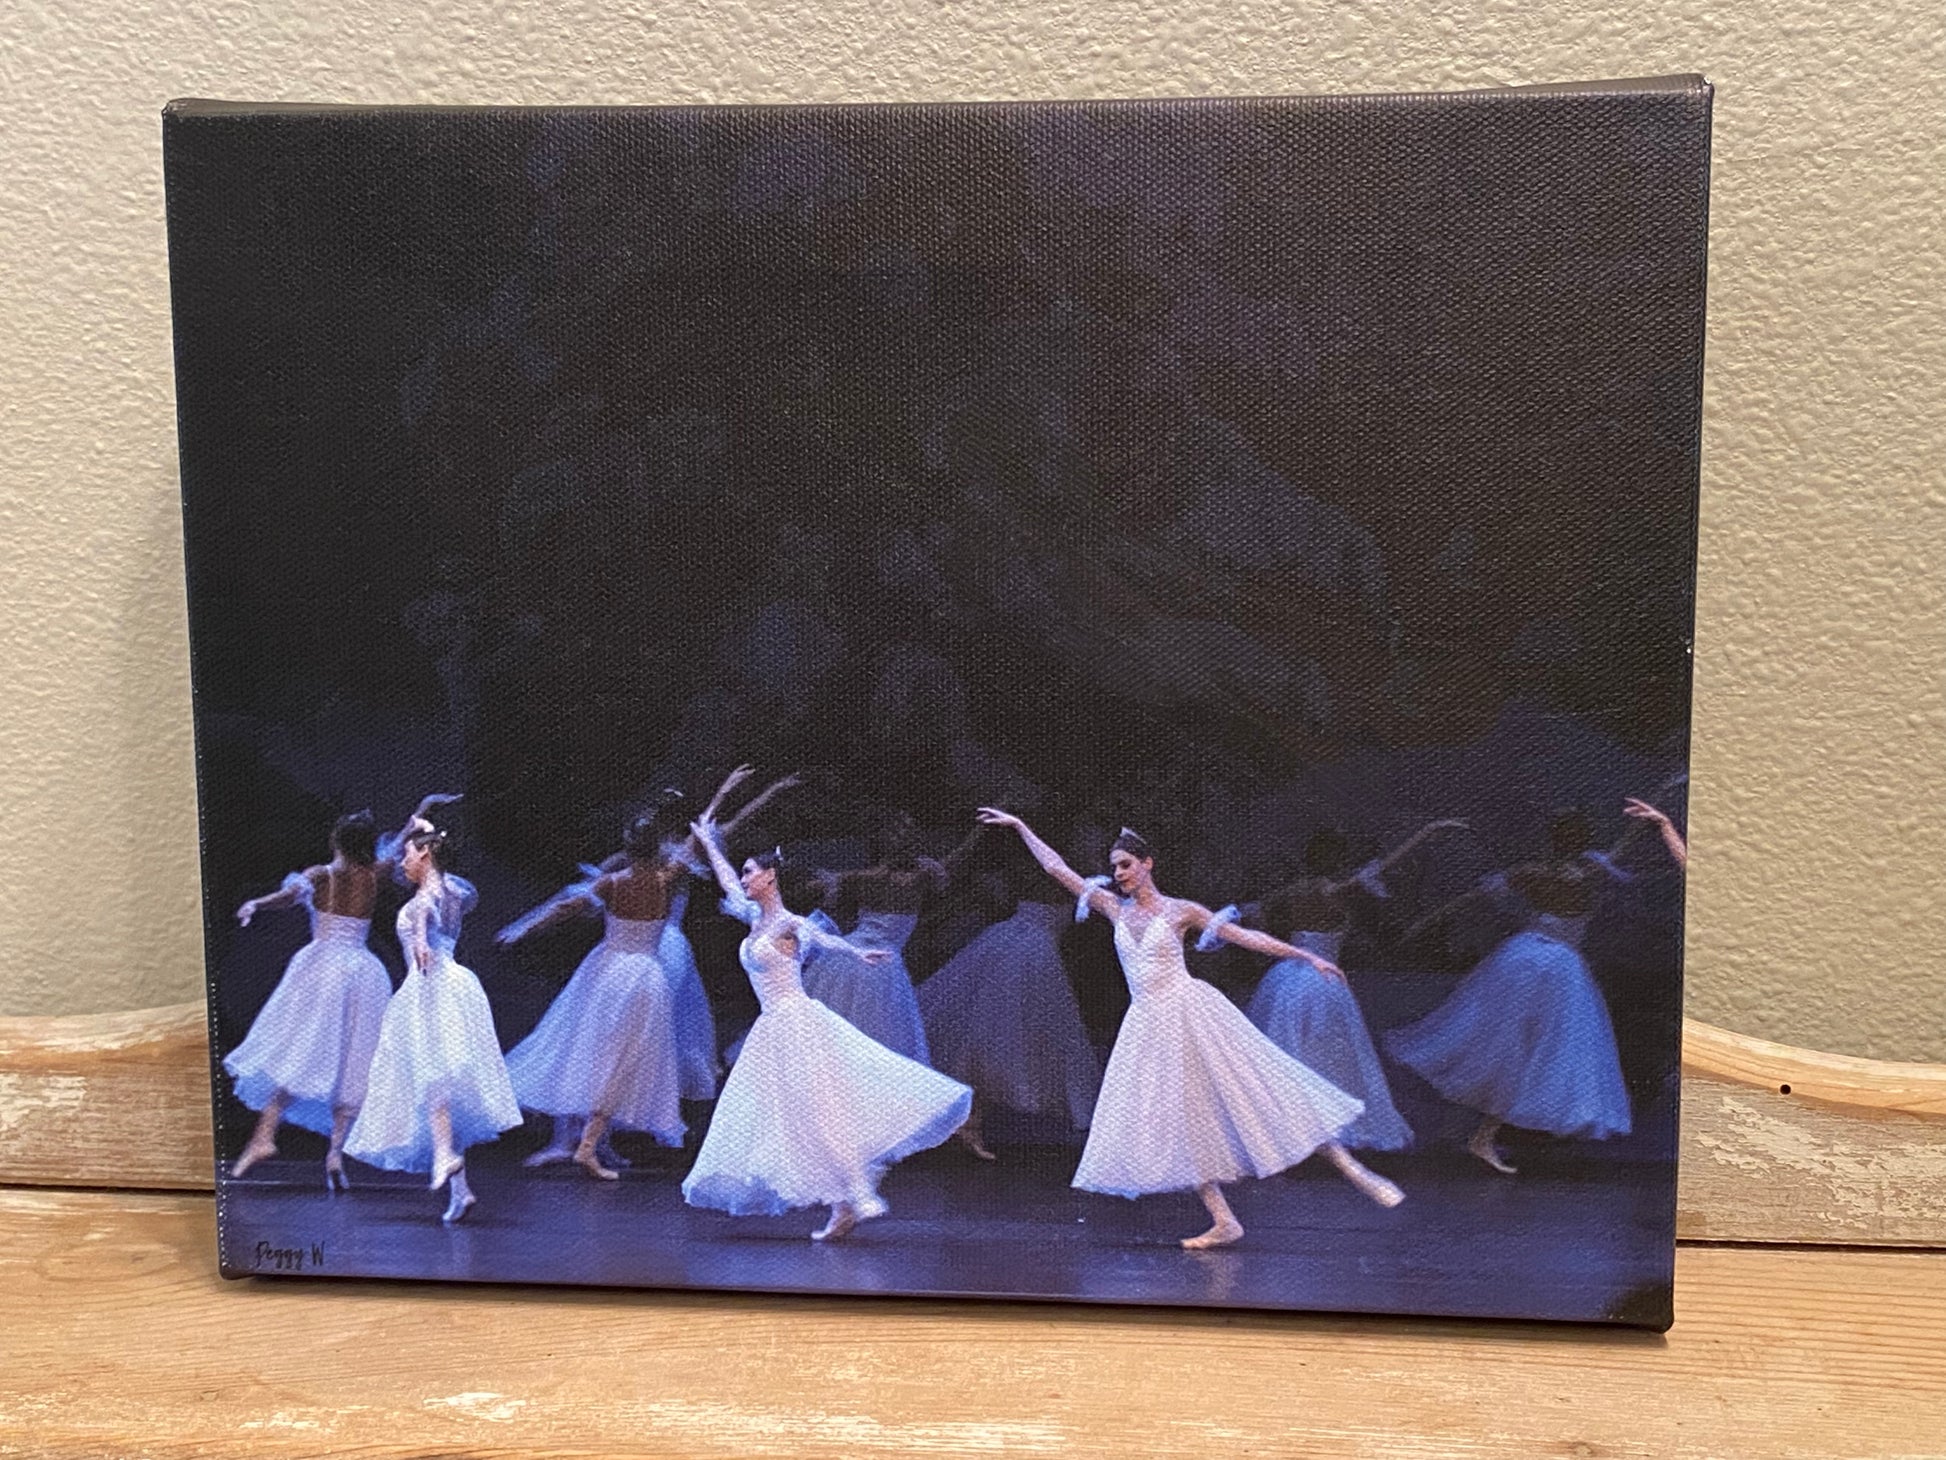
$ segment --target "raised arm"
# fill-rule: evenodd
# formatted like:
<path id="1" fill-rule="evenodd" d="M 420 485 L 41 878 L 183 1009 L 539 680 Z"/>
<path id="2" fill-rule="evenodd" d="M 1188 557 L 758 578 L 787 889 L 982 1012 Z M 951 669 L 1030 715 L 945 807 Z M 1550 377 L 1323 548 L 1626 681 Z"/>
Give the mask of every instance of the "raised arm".
<path id="1" fill-rule="evenodd" d="M 1352 876 L 1330 886 L 1333 893 L 1346 891 L 1355 886 L 1362 885 L 1383 897 L 1382 887 L 1374 888 L 1372 884 L 1419 847 L 1442 832 L 1470 828 L 1470 823 L 1463 819 L 1451 818 L 1429 822 L 1386 855 L 1362 868 Z"/>
<path id="2" fill-rule="evenodd" d="M 1319 972 L 1334 977 L 1342 978 L 1342 972 L 1329 960 L 1258 930 L 1242 926 L 1238 921 L 1238 909 L 1232 906 L 1215 913 L 1201 904 L 1180 899 L 1177 905 L 1181 909 L 1186 929 L 1205 935 L 1198 942 L 1205 947 L 1214 939 L 1279 959 L 1297 959 L 1308 963 Z"/>
<path id="3" fill-rule="evenodd" d="M 1111 918 L 1119 915 L 1119 900 L 1102 885 L 1092 883 L 1073 870 L 1058 853 L 1018 817 L 997 808 L 983 807 L 976 813 L 982 824 L 1014 828 L 1029 852 L 1043 869 L 1072 896 L 1085 900 L 1090 909 Z"/>
<path id="4" fill-rule="evenodd" d="M 380 835 L 376 845 L 375 865 L 381 874 L 397 875 L 406 840 L 414 831 L 430 825 L 429 816 L 436 809 L 463 801 L 463 795 L 456 793 L 431 793 L 421 799 L 414 811 L 397 831 Z"/>
<path id="5" fill-rule="evenodd" d="M 1647 822 L 1655 827 L 1671 856 L 1678 866 L 1687 869 L 1687 843 L 1664 812 L 1646 802 L 1636 798 L 1626 798 L 1624 804 L 1624 814 L 1637 820 L 1637 824 Z"/>
<path id="6" fill-rule="evenodd" d="M 739 904 L 748 900 L 736 871 L 729 862 L 720 845 L 720 829 L 706 817 L 691 823 L 691 841 L 707 855 L 709 864 L 725 897 Z"/>
<path id="7" fill-rule="evenodd" d="M 746 819 L 750 817 L 778 795 L 801 784 L 803 779 L 798 773 L 792 773 L 774 781 L 743 805 L 721 828 L 721 834 L 726 841 Z"/>

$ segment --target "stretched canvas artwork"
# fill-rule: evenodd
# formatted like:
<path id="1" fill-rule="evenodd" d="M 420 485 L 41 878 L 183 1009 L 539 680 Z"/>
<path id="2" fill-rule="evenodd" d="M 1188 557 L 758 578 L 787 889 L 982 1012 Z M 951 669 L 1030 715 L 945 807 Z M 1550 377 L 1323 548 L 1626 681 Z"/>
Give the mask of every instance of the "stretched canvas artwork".
<path id="1" fill-rule="evenodd" d="M 1425 96 L 892 106 L 453 109 L 175 103 L 165 125 L 223 1272 L 1050 1299 L 1669 1324 L 1710 98 L 1700 77 Z"/>

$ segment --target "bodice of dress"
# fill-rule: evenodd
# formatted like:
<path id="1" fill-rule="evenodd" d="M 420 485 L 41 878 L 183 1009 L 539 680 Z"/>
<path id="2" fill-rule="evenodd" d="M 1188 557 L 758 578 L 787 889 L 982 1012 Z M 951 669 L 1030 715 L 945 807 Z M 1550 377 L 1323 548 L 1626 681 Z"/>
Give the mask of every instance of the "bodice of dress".
<path id="1" fill-rule="evenodd" d="M 1156 915 L 1143 925 L 1138 935 L 1129 917 L 1118 917 L 1115 924 L 1114 941 L 1131 996 L 1138 999 L 1165 991 L 1172 985 L 1189 980 L 1180 932 L 1164 916 Z"/>
<path id="2" fill-rule="evenodd" d="M 862 948 L 883 948 L 896 953 L 901 952 L 917 925 L 918 917 L 916 913 L 868 910 L 860 912 L 855 926 L 848 936 L 848 941 Z"/>
<path id="3" fill-rule="evenodd" d="M 397 932 L 402 946 L 410 953 L 420 936 L 438 954 L 450 957 L 458 941 L 464 915 L 477 903 L 477 894 L 469 882 L 449 874 L 443 880 L 437 892 L 422 886 L 401 908 L 397 920 Z"/>
<path id="4" fill-rule="evenodd" d="M 1577 949 L 1581 947 L 1587 930 L 1589 919 L 1588 915 L 1571 917 L 1548 913 L 1539 913 L 1530 922 L 1530 930 Z"/>
<path id="5" fill-rule="evenodd" d="M 311 935 L 313 941 L 362 945 L 367 941 L 371 920 L 314 910 L 311 916 Z"/>
<path id="6" fill-rule="evenodd" d="M 664 919 L 647 920 L 623 918 L 611 912 L 605 912 L 604 942 L 611 949 L 622 952 L 654 952 L 657 948 L 668 920 Z"/>
<path id="7" fill-rule="evenodd" d="M 1292 932 L 1287 939 L 1292 945 L 1323 958 L 1335 964 L 1339 961 L 1339 956 L 1345 935 L 1343 929 L 1335 931 L 1300 930 Z"/>
<path id="8" fill-rule="evenodd" d="M 750 933 L 739 947 L 739 958 L 765 1013 L 778 1003 L 789 999 L 806 997 L 801 980 L 801 958 L 793 943 L 786 943 L 786 936 L 794 931 L 794 921 L 781 918 L 767 929 Z"/>

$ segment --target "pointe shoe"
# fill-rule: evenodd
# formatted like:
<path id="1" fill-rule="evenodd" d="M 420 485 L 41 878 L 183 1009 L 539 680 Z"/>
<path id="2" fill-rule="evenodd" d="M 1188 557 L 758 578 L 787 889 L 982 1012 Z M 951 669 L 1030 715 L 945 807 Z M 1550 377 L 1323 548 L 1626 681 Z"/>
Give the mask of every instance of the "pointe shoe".
<path id="1" fill-rule="evenodd" d="M 435 1160 L 428 1189 L 436 1190 L 443 1186 L 457 1172 L 463 1169 L 464 1162 L 461 1156 L 453 1156 L 442 1162 Z"/>
<path id="2" fill-rule="evenodd" d="M 977 1159 L 989 1162 L 997 1161 L 997 1155 L 984 1144 L 980 1136 L 969 1132 L 962 1128 L 958 1135 L 959 1142 Z"/>
<path id="3" fill-rule="evenodd" d="M 522 1163 L 525 1168 L 536 1168 L 569 1161 L 574 1158 L 574 1148 L 570 1146 L 550 1145 L 529 1155 Z"/>
<path id="4" fill-rule="evenodd" d="M 327 1157 L 325 1167 L 325 1184 L 328 1194 L 341 1190 L 349 1193 L 352 1185 L 344 1169 L 341 1155 L 334 1153 Z"/>
<path id="5" fill-rule="evenodd" d="M 595 1177 L 607 1181 L 619 1181 L 619 1172 L 602 1164 L 595 1145 L 585 1141 L 577 1149 L 573 1157 L 574 1162 Z"/>
<path id="6" fill-rule="evenodd" d="M 231 1175 L 240 1178 L 258 1163 L 277 1154 L 274 1142 L 260 1143 L 254 1140 L 247 1144 L 232 1166 Z"/>
<path id="7" fill-rule="evenodd" d="M 1236 1243 L 1245 1233 L 1240 1223 L 1233 1221 L 1214 1224 L 1209 1230 L 1197 1236 L 1184 1239 L 1181 1244 L 1185 1250 L 1198 1251 L 1207 1250 Z"/>
<path id="8" fill-rule="evenodd" d="M 1466 1150 L 1497 1172 L 1507 1175 L 1517 1174 L 1518 1168 L 1507 1161 L 1492 1140 L 1483 1140 L 1476 1138 L 1468 1143 Z"/>
<path id="9" fill-rule="evenodd" d="M 1361 1167 L 1358 1172 L 1346 1172 L 1347 1177 L 1360 1192 L 1381 1207 L 1393 1208 L 1405 1201 L 1405 1193 L 1397 1184 L 1376 1173 Z"/>
<path id="10" fill-rule="evenodd" d="M 455 1189 L 447 1209 L 441 1216 L 442 1224 L 449 1226 L 455 1225 L 463 1219 L 477 1201 L 477 1197 L 469 1190 L 463 1193 Z"/>
<path id="11" fill-rule="evenodd" d="M 856 1226 L 859 1219 L 856 1213 L 849 1209 L 834 1209 L 831 1216 L 825 1226 L 812 1234 L 811 1240 L 821 1242 L 839 1240 L 851 1232 Z"/>

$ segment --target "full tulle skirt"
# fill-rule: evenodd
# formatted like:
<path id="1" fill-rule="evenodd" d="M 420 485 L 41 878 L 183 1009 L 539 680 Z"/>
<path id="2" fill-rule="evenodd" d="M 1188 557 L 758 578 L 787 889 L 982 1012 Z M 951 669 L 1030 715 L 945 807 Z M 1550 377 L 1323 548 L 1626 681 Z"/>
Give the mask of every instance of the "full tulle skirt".
<path id="1" fill-rule="evenodd" d="M 1443 1097 L 1520 1127 L 1561 1135 L 1597 1139 L 1629 1133 L 1632 1119 L 1608 1010 L 1583 958 L 1571 945 L 1529 930 L 1501 942 L 1459 985 L 1439 1008 L 1416 1023 L 1388 1032 L 1384 1043 L 1393 1057 L 1425 1078 Z"/>
<path id="2" fill-rule="evenodd" d="M 298 950 L 243 1040 L 224 1062 L 239 1101 L 261 1111 L 281 1089 L 293 1097 L 282 1118 L 303 1128 L 330 1136 L 336 1109 L 355 1109 L 366 1100 L 368 1073 L 393 987 L 383 964 L 361 941 L 316 939 Z"/>
<path id="3" fill-rule="evenodd" d="M 648 1133 L 663 1145 L 680 1146 L 684 1131 L 672 991 L 665 971 L 652 953 L 619 949 L 605 941 L 590 952 L 532 1032 L 506 1056 L 507 1071 L 520 1107 L 558 1117 L 606 1114 L 615 1127 Z"/>
<path id="4" fill-rule="evenodd" d="M 883 961 L 874 965 L 849 952 L 820 947 L 815 958 L 802 968 L 804 991 L 875 1042 L 911 1060 L 930 1064 L 930 1053 L 925 1026 L 908 969 L 896 949 Z"/>
<path id="5" fill-rule="evenodd" d="M 1248 1018 L 1278 1046 L 1306 1067 L 1364 1103 L 1364 1112 L 1339 1138 L 1342 1144 L 1356 1149 L 1401 1150 L 1412 1144 L 1413 1133 L 1396 1108 L 1385 1072 L 1355 995 L 1343 980 L 1324 975 L 1304 961 L 1292 959 L 1279 962 L 1267 972 L 1249 1006 Z"/>
<path id="6" fill-rule="evenodd" d="M 411 971 L 385 1010 L 371 1069 L 366 1100 L 345 1144 L 346 1154 L 386 1169 L 430 1171 L 434 1155 L 430 1111 L 442 1102 L 449 1112 L 455 1150 L 495 1139 L 502 1132 L 522 1124 L 521 1113 L 496 1036 L 490 1005 L 474 973 L 447 957 L 437 957 L 427 969 Z"/>
<path id="7" fill-rule="evenodd" d="M 1342 1134 L 1363 1112 L 1363 1103 L 1279 1049 L 1213 986 L 1185 976 L 1134 997 L 1108 1062 L 1087 1143 L 1073 1180 L 1074 1187 L 1129 1197 L 1274 1174 L 1298 1163 Z"/>
<path id="8" fill-rule="evenodd" d="M 1011 918 L 982 931 L 919 987 L 916 993 L 934 1068 L 972 1087 L 981 1103 L 1023 1114 L 1063 1116 L 1076 1130 L 1089 1127 L 1102 1077 L 1100 1062 L 1089 1040 L 1052 935 L 1043 927 Z"/>
<path id="9" fill-rule="evenodd" d="M 814 999 L 792 995 L 777 1001 L 756 1019 L 724 1083 L 705 1138 L 682 1192 L 689 1204 L 742 1215 L 775 1214 L 801 1207 L 849 1202 L 865 1217 L 887 1209 L 876 1188 L 886 1169 L 907 1155 L 942 1143 L 969 1115 L 972 1092 L 965 1086 L 878 1044 Z"/>
<path id="10" fill-rule="evenodd" d="M 691 943 L 673 915 L 662 933 L 657 955 L 669 980 L 673 1001 L 673 1018 L 682 1098 L 699 1101 L 715 1098 L 718 1080 L 718 1038 L 713 1014 Z"/>

